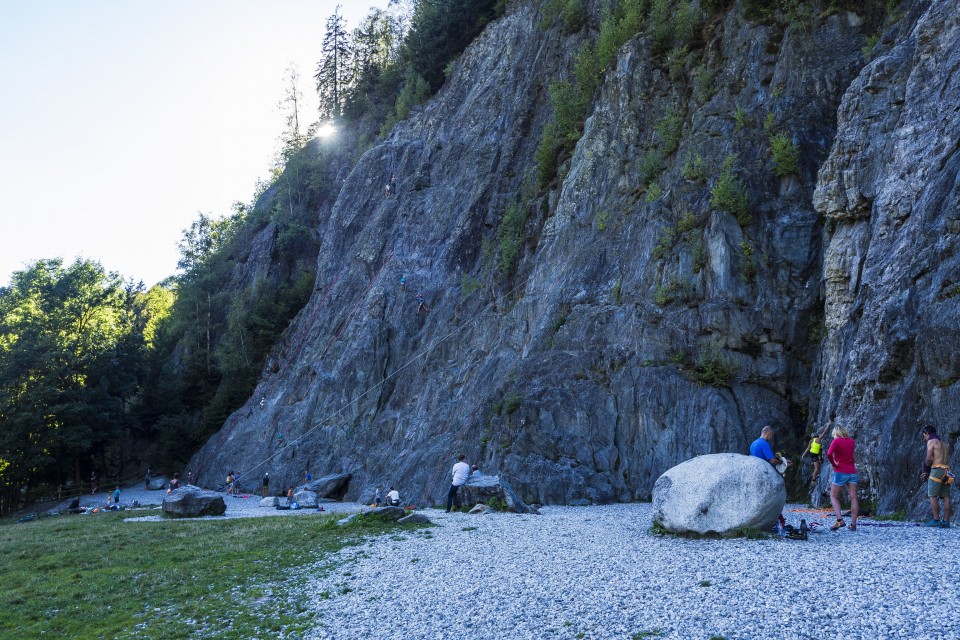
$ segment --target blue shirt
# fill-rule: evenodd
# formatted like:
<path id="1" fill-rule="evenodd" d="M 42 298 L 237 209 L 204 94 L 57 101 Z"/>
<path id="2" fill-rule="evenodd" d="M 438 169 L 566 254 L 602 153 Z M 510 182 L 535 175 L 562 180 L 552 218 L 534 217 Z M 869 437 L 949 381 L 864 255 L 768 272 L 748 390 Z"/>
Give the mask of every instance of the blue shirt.
<path id="1" fill-rule="evenodd" d="M 750 446 L 750 455 L 757 457 L 768 462 L 776 457 L 769 442 L 762 438 L 757 438 Z"/>

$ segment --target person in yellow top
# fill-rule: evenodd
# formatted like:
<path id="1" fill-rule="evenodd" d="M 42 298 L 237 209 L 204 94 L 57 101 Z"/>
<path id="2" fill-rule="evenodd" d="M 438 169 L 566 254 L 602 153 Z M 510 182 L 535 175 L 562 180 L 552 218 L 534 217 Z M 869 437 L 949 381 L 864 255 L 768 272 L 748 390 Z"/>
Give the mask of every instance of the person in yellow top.
<path id="1" fill-rule="evenodd" d="M 810 442 L 802 454 L 801 458 L 806 458 L 807 454 L 810 453 L 810 458 L 813 462 L 814 467 L 810 485 L 815 486 L 818 480 L 823 459 L 822 448 L 822 441 L 826 434 L 832 426 L 832 421 L 828 421 L 822 432 L 818 435 L 814 433 Z"/>

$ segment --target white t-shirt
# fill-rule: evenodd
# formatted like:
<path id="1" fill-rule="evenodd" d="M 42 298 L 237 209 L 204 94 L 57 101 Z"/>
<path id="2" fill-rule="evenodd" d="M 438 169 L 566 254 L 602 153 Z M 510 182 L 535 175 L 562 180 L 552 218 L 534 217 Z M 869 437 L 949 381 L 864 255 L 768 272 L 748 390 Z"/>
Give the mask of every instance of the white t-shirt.
<path id="1" fill-rule="evenodd" d="M 452 469 L 452 484 L 455 486 L 461 486 L 465 484 L 470 475 L 470 466 L 462 461 L 460 461 L 454 465 Z"/>
<path id="2" fill-rule="evenodd" d="M 393 491 L 388 492 L 387 497 L 389 500 L 394 501 L 399 501 L 400 497 L 399 491 L 395 490 L 391 490 Z"/>

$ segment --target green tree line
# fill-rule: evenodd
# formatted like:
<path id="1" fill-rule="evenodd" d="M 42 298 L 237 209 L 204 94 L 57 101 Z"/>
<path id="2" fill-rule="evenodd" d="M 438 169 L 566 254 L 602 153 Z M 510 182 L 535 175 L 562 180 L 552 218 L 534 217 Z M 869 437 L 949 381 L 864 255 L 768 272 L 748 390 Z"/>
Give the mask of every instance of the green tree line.
<path id="1" fill-rule="evenodd" d="M 102 479 L 140 473 L 148 462 L 158 471 L 176 472 L 252 393 L 268 355 L 288 323 L 310 298 L 315 276 L 320 211 L 337 194 L 330 161 L 334 148 L 309 140 L 313 129 L 300 130 L 304 117 L 296 72 L 291 69 L 281 105 L 287 122 L 271 182 L 260 185 L 252 204 L 237 204 L 228 216 L 200 215 L 182 235 L 178 273 L 150 290 L 122 279 L 93 260 L 39 260 L 13 275 L 10 286 L 0 289 L 0 511 L 5 512 L 64 483 L 83 484 L 95 471 Z M 504 13 L 504 0 L 392 0 L 389 11 L 371 9 L 358 28 L 348 33 L 337 10 L 327 23 L 315 79 L 322 104 L 320 115 L 353 122 L 351 138 L 373 140 L 441 87 L 454 61 L 490 20 Z M 241 278 L 255 247 L 267 242 L 271 250 L 268 264 L 260 264 L 255 279 Z"/>

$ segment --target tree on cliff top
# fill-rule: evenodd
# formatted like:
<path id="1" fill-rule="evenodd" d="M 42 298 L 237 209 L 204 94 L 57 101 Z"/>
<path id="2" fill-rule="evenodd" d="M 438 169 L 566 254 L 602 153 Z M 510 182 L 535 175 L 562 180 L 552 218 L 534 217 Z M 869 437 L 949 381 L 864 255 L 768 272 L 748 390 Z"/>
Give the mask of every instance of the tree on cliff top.
<path id="1" fill-rule="evenodd" d="M 320 103 L 320 118 L 338 118 L 341 113 L 346 90 L 351 81 L 352 43 L 346 28 L 346 21 L 340 13 L 341 6 L 338 4 L 333 15 L 328 18 L 322 48 L 322 56 L 314 76 Z"/>
<path id="2" fill-rule="evenodd" d="M 431 90 L 436 91 L 445 81 L 444 68 L 476 38 L 490 20 L 497 15 L 499 3 L 494 0 L 420 0 L 415 8 L 406 42 L 410 60 L 414 70 L 428 82 Z"/>

